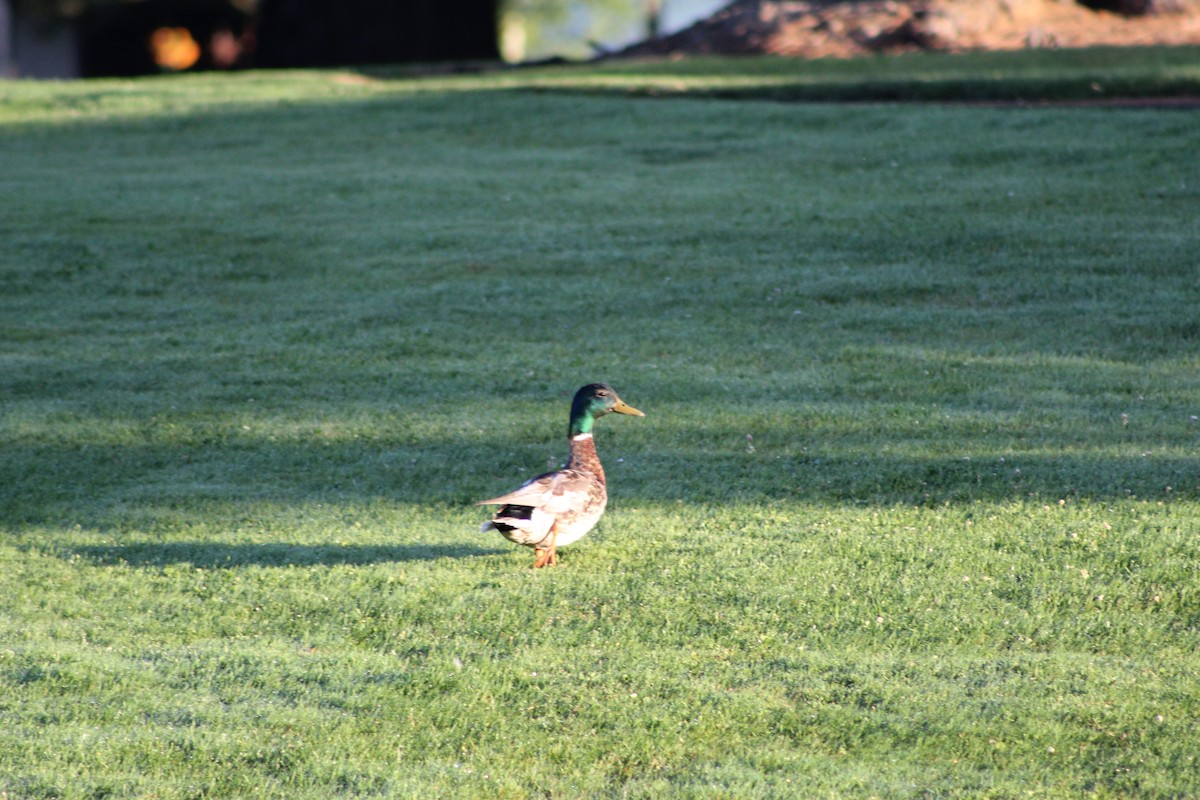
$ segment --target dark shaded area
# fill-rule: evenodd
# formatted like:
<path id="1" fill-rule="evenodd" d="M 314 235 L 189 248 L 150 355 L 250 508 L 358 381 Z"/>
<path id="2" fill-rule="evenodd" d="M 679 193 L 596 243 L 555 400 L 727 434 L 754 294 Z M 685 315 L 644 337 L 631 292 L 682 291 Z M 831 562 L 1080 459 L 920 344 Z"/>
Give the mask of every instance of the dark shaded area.
<path id="1" fill-rule="evenodd" d="M 36 0 L 13 2 L 14 26 L 22 32 L 16 57 L 18 74 L 66 77 L 121 77 L 187 71 L 273 67 L 292 68 L 432 62 L 498 61 L 498 0 L 409 0 L 395 3 L 382 0 L 261 0 L 256 9 L 232 0 L 137 0 L 133 2 L 83 2 L 69 9 Z"/>
<path id="2" fill-rule="evenodd" d="M 227 62 L 214 52 L 213 42 L 225 35 L 236 41 L 246 41 L 252 34 L 252 20 L 228 2 L 207 0 L 143 0 L 135 3 L 104 3 L 90 5 L 79 23 L 80 66 L 84 77 L 103 76 L 132 76 L 158 73 L 163 70 L 155 60 L 151 41 L 154 31 L 163 28 L 186 28 L 200 47 L 199 59 L 192 68 L 197 70 L 251 66 L 251 53 L 240 49 L 233 61 Z"/>
<path id="3" fill-rule="evenodd" d="M 349 565 L 356 566 L 387 562 L 430 561 L 445 558 L 465 558 L 503 554 L 510 551 L 497 548 L 431 544 L 396 546 L 307 546 L 282 543 L 232 545 L 195 541 L 182 542 L 80 547 L 71 551 L 81 557 L 102 565 L 125 565 L 140 567 L 185 563 L 204 569 L 250 566 L 276 567 Z"/>
<path id="4" fill-rule="evenodd" d="M 266 501 L 281 504 L 378 502 L 469 509 L 478 500 L 508 487 L 521 468 L 539 467 L 531 455 L 516 451 L 498 463 L 495 453 L 509 450 L 509 443 L 498 440 L 447 440 L 427 445 L 399 445 L 234 443 L 203 446 L 74 447 L 24 445 L 11 448 L 7 463 L 0 464 L 0 524 L 12 530 L 35 525 L 76 524 L 95 530 L 152 529 L 179 516 L 211 513 L 213 508 Z M 789 500 L 840 506 L 880 506 L 1060 499 L 1114 500 L 1131 498 L 1193 501 L 1200 493 L 1200 457 L 1146 456 L 1113 457 L 1075 452 L 1061 455 L 1010 453 L 1004 458 L 975 453 L 967 440 L 949 442 L 955 456 L 918 458 L 877 453 L 878 441 L 864 434 L 858 442 L 842 437 L 834 450 L 811 446 L 801 455 L 779 453 L 766 435 L 755 437 L 755 454 L 685 446 L 642 453 L 613 435 L 599 446 L 608 468 L 612 503 L 629 506 L 681 502 L 696 504 Z M 151 563 L 171 562 L 303 564 L 429 559 L 501 552 L 460 546 L 298 547 L 280 544 L 210 550 L 197 545 L 138 545 L 150 549 L 100 548 L 90 557 Z M 744 441 L 744 430 L 712 435 L 715 442 Z M 45 489 L 50 479 L 59 491 Z"/>
<path id="5" fill-rule="evenodd" d="M 801 83 L 691 91 L 680 96 L 703 96 L 724 99 L 767 99 L 779 102 L 822 102 L 973 103 L 1021 106 L 1052 105 L 1115 106 L 1193 110 L 1200 102 L 1196 95 L 1197 81 L 1187 76 L 1166 76 L 1152 83 L 1146 80 L 1124 79 L 1118 76 L 1104 78 L 1104 96 L 1098 96 L 1095 90 L 1096 80 L 1090 76 L 1057 75 L 1044 77 L 992 79 L 962 78 L 933 79 L 921 81 L 896 81 L 868 79 L 850 83 Z M 662 95 L 662 91 L 644 90 L 644 95 Z"/>
<path id="6" fill-rule="evenodd" d="M 1107 11 L 1128 16 L 1137 16 L 1151 13 L 1158 6 L 1170 6 L 1169 2 L 1165 3 L 1154 0 L 1077 0 L 1082 6 L 1099 11 Z"/>
<path id="7" fill-rule="evenodd" d="M 368 0 L 344 0 L 335 4 L 320 0 L 263 0 L 259 13 L 256 64 L 261 67 L 302 67 L 458 60 L 498 60 L 496 0 L 413 0 L 397 3 Z"/>

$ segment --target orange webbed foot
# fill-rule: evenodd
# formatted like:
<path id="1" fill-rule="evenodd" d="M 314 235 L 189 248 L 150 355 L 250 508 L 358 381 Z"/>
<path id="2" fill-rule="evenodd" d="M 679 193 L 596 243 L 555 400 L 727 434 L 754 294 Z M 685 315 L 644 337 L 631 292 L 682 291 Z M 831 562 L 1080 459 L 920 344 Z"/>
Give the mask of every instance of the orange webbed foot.
<path id="1" fill-rule="evenodd" d="M 535 548 L 536 559 L 535 560 L 534 568 L 541 568 L 545 566 L 557 566 L 557 554 L 556 550 L 557 530 L 557 525 L 550 530 L 550 545 L 546 548 Z"/>

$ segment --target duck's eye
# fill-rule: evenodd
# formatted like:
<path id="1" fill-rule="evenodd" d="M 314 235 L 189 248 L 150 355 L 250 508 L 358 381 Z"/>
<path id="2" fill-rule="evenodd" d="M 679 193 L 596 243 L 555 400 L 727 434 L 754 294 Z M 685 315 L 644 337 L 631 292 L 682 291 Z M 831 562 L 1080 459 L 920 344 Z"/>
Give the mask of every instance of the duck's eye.
<path id="1" fill-rule="evenodd" d="M 608 391 L 598 391 L 597 394 L 599 396 L 604 397 L 608 395 Z"/>

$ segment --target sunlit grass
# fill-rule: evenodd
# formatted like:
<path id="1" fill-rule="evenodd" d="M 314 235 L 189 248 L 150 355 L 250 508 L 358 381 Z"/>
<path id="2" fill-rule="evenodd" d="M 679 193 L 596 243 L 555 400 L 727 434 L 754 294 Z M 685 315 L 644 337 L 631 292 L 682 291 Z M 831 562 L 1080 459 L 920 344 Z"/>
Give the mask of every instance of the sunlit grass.
<path id="1" fill-rule="evenodd" d="M 0 716 L 0 796 L 73 797 L 1186 797 L 1197 793 L 1200 475 L 1197 165 L 1191 115 L 1168 110 L 821 105 L 644 97 L 545 90 L 538 72 L 430 79 L 309 72 L 66 84 L 3 84 L 4 212 L 0 224 Z M 476 532 L 485 512 L 472 504 L 561 459 L 570 392 L 586 381 L 610 380 L 646 419 L 604 418 L 596 429 L 613 496 L 607 518 L 552 570 L 532 571 L 530 553 Z M 997 57 L 996 68 L 1034 69 L 1058 56 Z M 861 64 L 819 63 L 795 70 L 864 70 Z M 674 65 L 679 80 L 710 66 Z M 784 66 L 751 60 L 746 75 Z"/>
<path id="2" fill-rule="evenodd" d="M 558 91 L 663 96 L 749 98 L 802 101 L 1044 101 L 1190 97 L 1200 94 L 1200 47 L 1104 48 L 951 54 L 912 54 L 871 58 L 803 60 L 767 57 L 618 60 L 539 67 L 488 67 L 458 73 L 424 67 L 375 67 L 316 72 L 294 71 L 252 72 L 223 75 L 216 81 L 204 74 L 130 80 L 97 80 L 64 84 L 0 81 L 0 122 L 8 124 L 43 121 L 97 120 L 107 117 L 197 113 L 214 109 L 285 108 L 294 103 L 353 101 L 394 96 L 513 90 Z"/>

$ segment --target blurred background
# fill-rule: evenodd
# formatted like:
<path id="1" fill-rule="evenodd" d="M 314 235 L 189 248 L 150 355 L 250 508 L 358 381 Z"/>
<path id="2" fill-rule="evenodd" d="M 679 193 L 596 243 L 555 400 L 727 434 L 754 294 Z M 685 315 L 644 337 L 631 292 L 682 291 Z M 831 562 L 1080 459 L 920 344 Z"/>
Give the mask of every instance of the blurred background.
<path id="1" fill-rule="evenodd" d="M 498 63 L 535 63 L 556 59 L 579 60 L 614 52 L 627 57 L 764 54 L 802 58 L 849 58 L 873 54 L 924 51 L 960 52 L 999 49 L 1150 45 L 1200 45 L 1200 0 L 733 0 L 0 0 L 0 75 L 33 78 L 129 76 L 188 71 L 257 68 L 353 67 L 383 64 L 438 64 L 441 71 L 471 69 Z"/>
<path id="2" fill-rule="evenodd" d="M 12 77 L 59 78 L 138 75 L 195 70 L 503 60 L 514 63 L 557 58 L 585 58 L 644 39 L 678 30 L 724 5 L 726 0 L 346 0 L 0 0 L 0 74 Z"/>

